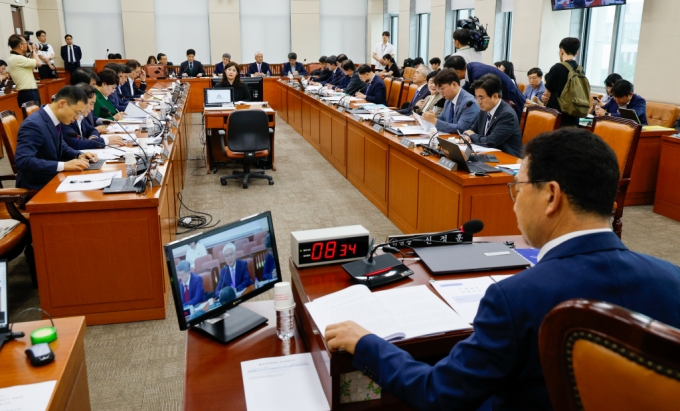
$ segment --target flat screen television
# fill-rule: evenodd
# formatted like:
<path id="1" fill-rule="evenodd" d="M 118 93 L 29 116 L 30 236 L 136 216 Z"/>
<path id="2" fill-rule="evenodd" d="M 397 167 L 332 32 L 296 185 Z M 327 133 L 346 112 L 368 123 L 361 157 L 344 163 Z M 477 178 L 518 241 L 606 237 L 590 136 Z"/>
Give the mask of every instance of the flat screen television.
<path id="1" fill-rule="evenodd" d="M 627 0 L 551 0 L 552 6 L 553 11 L 578 9 L 598 7 L 605 6 L 610 6 L 625 5 Z"/>
<path id="2" fill-rule="evenodd" d="M 225 343 L 264 323 L 268 320 L 238 305 L 273 288 L 274 284 L 281 281 L 281 274 L 271 214 L 267 211 L 165 245 L 164 248 L 175 306 L 180 330 L 192 329 Z"/>

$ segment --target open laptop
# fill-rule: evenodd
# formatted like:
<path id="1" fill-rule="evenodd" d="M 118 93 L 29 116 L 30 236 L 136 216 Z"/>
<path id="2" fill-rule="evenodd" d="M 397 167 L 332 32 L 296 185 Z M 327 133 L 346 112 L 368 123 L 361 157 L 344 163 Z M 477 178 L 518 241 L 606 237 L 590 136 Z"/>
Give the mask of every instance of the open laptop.
<path id="1" fill-rule="evenodd" d="M 219 110 L 232 109 L 234 108 L 233 97 L 233 88 L 221 88 L 213 89 L 205 88 L 204 91 L 204 110 Z"/>
<path id="2" fill-rule="evenodd" d="M 501 242 L 477 243 L 452 245 L 448 246 L 413 248 L 413 251 L 417 254 L 433 275 L 440 275 L 481 271 L 523 268 L 528 268 L 531 264 L 513 249 Z"/>
<path id="3" fill-rule="evenodd" d="M 447 158 L 455 162 L 458 166 L 459 170 L 471 173 L 483 172 L 484 173 L 492 173 L 501 172 L 501 170 L 495 167 L 489 166 L 482 162 L 474 162 L 466 160 L 470 157 L 470 148 L 467 148 L 465 153 L 463 153 L 458 145 L 440 137 L 437 137 L 440 146 L 445 153 Z"/>
<path id="4" fill-rule="evenodd" d="M 7 260 L 0 260 L 0 347 L 2 346 L 6 338 L 10 331 L 9 328 L 8 316 L 7 287 Z"/>
<path id="5" fill-rule="evenodd" d="M 631 109 L 621 108 L 619 106 L 619 112 L 622 118 L 629 119 L 634 121 L 638 124 L 642 124 L 635 110 Z"/>

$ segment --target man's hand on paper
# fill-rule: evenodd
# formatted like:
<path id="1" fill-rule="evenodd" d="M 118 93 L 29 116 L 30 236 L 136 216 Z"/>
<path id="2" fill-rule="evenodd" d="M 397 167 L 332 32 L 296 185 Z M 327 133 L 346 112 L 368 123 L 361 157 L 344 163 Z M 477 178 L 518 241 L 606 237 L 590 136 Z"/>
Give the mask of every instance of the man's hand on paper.
<path id="1" fill-rule="evenodd" d="M 98 158 L 97 154 L 89 152 L 85 152 L 85 153 L 80 154 L 78 158 L 94 162 L 98 162 Z"/>
<path id="2" fill-rule="evenodd" d="M 122 146 L 126 144 L 125 140 L 120 136 L 110 136 L 109 138 L 108 136 L 109 145 L 115 145 Z"/>
<path id="3" fill-rule="evenodd" d="M 434 124 L 438 123 L 437 122 L 437 117 L 434 112 L 431 112 L 427 111 L 429 112 L 424 112 L 422 115 L 423 120 L 424 120 L 429 123 Z"/>
<path id="4" fill-rule="evenodd" d="M 332 353 L 339 350 L 343 350 L 353 354 L 357 343 L 362 337 L 372 333 L 352 321 L 346 321 L 337 324 L 333 324 L 328 326 L 325 331 L 325 336 L 328 347 Z"/>
<path id="5" fill-rule="evenodd" d="M 115 120 L 119 121 L 123 119 L 125 117 L 126 113 L 124 112 L 119 112 L 113 116 Z"/>
<path id="6" fill-rule="evenodd" d="M 74 159 L 64 163 L 64 171 L 81 171 L 89 167 L 89 161 L 86 159 L 82 159 L 78 158 L 80 159 Z"/>

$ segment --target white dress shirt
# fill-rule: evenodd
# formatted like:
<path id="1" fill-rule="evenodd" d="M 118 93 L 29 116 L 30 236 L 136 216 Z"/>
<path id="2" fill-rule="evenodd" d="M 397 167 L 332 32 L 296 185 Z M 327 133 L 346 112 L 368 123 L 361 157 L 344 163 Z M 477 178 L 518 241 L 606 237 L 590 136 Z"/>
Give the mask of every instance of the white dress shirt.
<path id="1" fill-rule="evenodd" d="M 60 123 L 60 122 L 55 115 L 51 109 L 49 104 L 48 104 L 43 107 L 52 121 L 52 122 L 56 128 Z M 65 163 L 60 161 L 57 165 L 57 172 L 61 172 L 64 171 Z M 64 137 L 58 136 L 58 138 L 62 138 Z M 57 153 L 58 155 L 61 153 Z"/>
<path id="2" fill-rule="evenodd" d="M 389 43 L 385 44 L 381 42 L 375 46 L 373 51 L 376 53 L 379 59 L 383 57 L 385 54 L 389 54 L 393 55 L 395 53 L 393 45 Z M 376 70 L 381 70 L 385 68 L 378 60 L 375 64 Z"/>
<path id="3" fill-rule="evenodd" d="M 189 248 L 186 254 L 186 259 L 190 264 L 192 269 L 195 269 L 195 260 L 199 257 L 207 255 L 207 251 L 204 245 L 200 243 L 196 243 L 195 249 Z"/>
<path id="4" fill-rule="evenodd" d="M 611 232 L 611 229 L 607 228 L 601 229 L 596 229 L 576 231 L 563 235 L 548 242 L 541 248 L 539 253 L 537 257 L 537 261 L 539 261 L 551 250 L 561 244 L 567 241 L 580 236 L 592 234 L 596 233 Z"/>
<path id="5" fill-rule="evenodd" d="M 464 58 L 466 63 L 477 62 L 482 62 L 482 52 L 475 51 L 474 49 L 468 46 L 457 50 L 458 51 L 452 55 L 456 56 L 460 56 Z"/>

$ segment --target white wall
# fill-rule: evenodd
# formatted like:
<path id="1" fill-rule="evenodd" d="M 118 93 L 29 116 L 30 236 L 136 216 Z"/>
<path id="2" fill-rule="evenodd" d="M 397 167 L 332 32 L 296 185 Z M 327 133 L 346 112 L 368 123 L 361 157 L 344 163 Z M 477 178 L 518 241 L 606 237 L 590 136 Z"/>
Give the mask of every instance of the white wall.
<path id="1" fill-rule="evenodd" d="M 188 2 L 184 0 L 154 0 L 154 4 L 156 28 L 156 39 L 158 50 L 168 55 L 168 60 L 177 65 L 186 60 L 186 52 L 189 48 L 194 50 L 196 60 L 206 64 L 211 64 L 209 17 L 208 0 L 192 0 Z"/>
<path id="2" fill-rule="evenodd" d="M 253 61 L 252 57 L 242 53 L 240 6 L 239 0 L 208 0 L 209 14 L 210 52 L 212 63 L 215 64 L 221 62 L 222 56 L 225 52 L 231 54 L 232 60 L 241 64 Z"/>
<path id="3" fill-rule="evenodd" d="M 340 2 L 336 0 L 320 0 L 320 7 L 319 18 L 321 30 L 320 35 L 320 52 L 324 55 L 337 55 L 344 52 L 353 62 L 362 62 L 366 55 L 366 40 L 367 0 L 344 0 Z"/>
<path id="4" fill-rule="evenodd" d="M 287 60 L 287 55 L 290 50 L 291 43 L 290 34 L 290 4 L 279 0 L 240 0 L 241 14 L 240 18 L 241 24 L 241 41 L 243 58 L 241 63 L 249 63 L 254 61 L 255 52 L 263 52 L 265 62 L 282 62 Z"/>
<path id="5" fill-rule="evenodd" d="M 319 0 L 291 0 L 291 51 L 296 52 L 299 62 L 303 62 L 305 59 L 309 62 L 317 61 L 320 56 L 320 16 L 319 18 L 320 5 Z M 288 60 L 282 61 L 270 63 L 282 63 Z"/>
<path id="6" fill-rule="evenodd" d="M 399 33 L 397 56 L 397 64 L 401 66 L 404 60 L 409 57 L 410 40 L 410 0 L 399 0 L 399 17 L 398 21 Z"/>
<path id="7" fill-rule="evenodd" d="M 95 59 L 106 59 L 106 49 L 111 53 L 120 53 L 123 57 L 127 57 L 124 42 L 121 4 L 120 0 L 102 0 L 95 2 L 88 0 L 64 0 L 64 8 L 66 29 L 73 37 L 74 43 L 81 47 L 83 56 L 81 62 L 84 66 L 93 64 Z M 56 43 L 48 31 L 48 40 L 56 50 L 57 46 L 63 43 Z M 24 20 L 25 27 L 30 27 Z"/>
<path id="8" fill-rule="evenodd" d="M 127 58 L 136 59 L 142 64 L 146 63 L 148 56 L 152 55 L 156 56 L 158 52 L 156 37 L 155 13 L 153 0 L 121 0 L 121 5 L 124 43 Z"/>
<path id="9" fill-rule="evenodd" d="M 367 32 L 366 41 L 366 54 L 363 60 L 359 61 L 355 61 L 355 63 L 359 63 L 364 62 L 368 64 L 375 64 L 378 62 L 372 59 L 372 54 L 375 45 L 382 42 L 382 32 L 385 31 L 383 25 L 384 19 L 384 2 L 388 0 L 368 0 Z"/>

